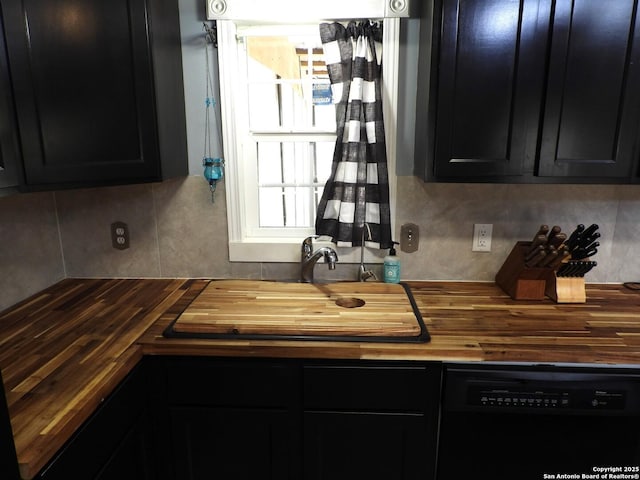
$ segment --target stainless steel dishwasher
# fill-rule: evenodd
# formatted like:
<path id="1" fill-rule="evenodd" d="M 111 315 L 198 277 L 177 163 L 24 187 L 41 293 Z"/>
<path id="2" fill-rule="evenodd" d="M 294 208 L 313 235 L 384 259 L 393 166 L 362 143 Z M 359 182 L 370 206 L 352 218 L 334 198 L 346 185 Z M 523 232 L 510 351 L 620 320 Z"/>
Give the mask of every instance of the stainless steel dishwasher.
<path id="1" fill-rule="evenodd" d="M 611 478 L 640 479 L 640 369 L 598 368 L 579 368 L 548 366 L 522 366 L 474 365 L 449 365 L 445 370 L 438 455 L 437 480 L 469 478 L 498 480 L 503 479 Z"/>

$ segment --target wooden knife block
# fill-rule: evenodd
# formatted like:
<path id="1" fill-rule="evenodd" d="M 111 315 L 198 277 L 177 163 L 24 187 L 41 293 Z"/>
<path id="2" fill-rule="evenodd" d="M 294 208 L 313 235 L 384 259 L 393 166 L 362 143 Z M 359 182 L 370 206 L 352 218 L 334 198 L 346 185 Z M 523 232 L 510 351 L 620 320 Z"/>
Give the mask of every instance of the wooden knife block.
<path id="1" fill-rule="evenodd" d="M 586 298 L 585 281 L 584 277 L 557 277 L 554 273 L 547 282 L 546 295 L 558 303 L 586 303 Z"/>
<path id="2" fill-rule="evenodd" d="M 544 300 L 547 288 L 547 282 L 550 277 L 555 278 L 554 272 L 551 268 L 527 267 L 525 264 L 525 258 L 526 254 L 531 247 L 531 242 L 520 241 L 516 244 L 495 277 L 496 284 L 502 288 L 512 299 L 519 300 Z"/>

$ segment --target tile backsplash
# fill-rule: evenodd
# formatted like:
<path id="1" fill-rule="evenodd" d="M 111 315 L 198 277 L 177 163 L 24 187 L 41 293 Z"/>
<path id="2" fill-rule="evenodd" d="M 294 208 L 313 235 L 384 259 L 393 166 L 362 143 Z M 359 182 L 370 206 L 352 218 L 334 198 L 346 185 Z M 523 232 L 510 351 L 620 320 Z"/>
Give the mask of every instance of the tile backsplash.
<path id="1" fill-rule="evenodd" d="M 160 183 L 15 195 L 0 199 L 0 271 L 0 311 L 65 277 L 177 277 L 290 279 L 297 276 L 297 264 L 235 263 L 228 262 L 226 207 L 223 182 L 218 188 L 213 205 L 207 183 L 202 177 L 192 176 Z M 420 249 L 411 255 L 399 252 L 402 262 L 402 278 L 408 280 L 433 280 L 491 281 L 516 241 L 530 239 L 541 222 L 571 230 L 579 223 L 598 223 L 602 235 L 597 267 L 587 277 L 588 282 L 640 281 L 640 186 L 429 184 L 411 176 L 398 177 L 397 234 L 402 223 L 411 222 L 420 226 Z M 471 252 L 473 223 L 493 223 L 492 252 Z M 117 251 L 111 245 L 110 224 L 118 219 L 129 224 L 131 248 Z M 357 271 L 353 264 L 340 264 L 331 278 L 354 279 Z M 320 269 L 317 276 L 329 275 L 327 270 Z"/>
<path id="2" fill-rule="evenodd" d="M 66 277 L 177 277 L 290 279 L 298 276 L 298 264 L 250 263 L 228 262 L 227 227 L 224 181 L 219 184 L 213 205 L 207 183 L 201 175 L 203 116 L 202 108 L 205 89 L 205 69 L 202 26 L 205 2 L 193 0 L 179 0 L 190 169 L 193 176 L 160 183 L 16 195 L 0 198 L 0 311 Z M 464 280 L 491 281 L 516 241 L 531 239 L 539 224 L 559 225 L 565 230 L 572 230 L 577 223 L 600 224 L 602 246 L 596 259 L 600 265 L 586 276 L 589 282 L 640 281 L 640 186 L 445 184 L 427 184 L 407 173 L 412 171 L 414 130 L 418 24 L 415 18 L 405 23 L 400 47 L 402 62 L 397 171 L 406 176 L 399 176 L 395 233 L 406 221 L 420 225 L 420 249 L 411 255 L 398 251 L 402 261 L 402 278 L 408 280 Z M 471 252 L 473 223 L 493 223 L 492 252 Z M 110 224 L 118 220 L 128 223 L 132 246 L 126 250 L 116 250 L 111 245 Z M 355 265 L 340 263 L 334 273 L 322 268 L 316 271 L 317 278 L 354 279 L 357 273 Z M 211 57 L 213 70 L 217 73 L 217 62 Z M 381 278 L 380 265 L 372 267 Z"/>

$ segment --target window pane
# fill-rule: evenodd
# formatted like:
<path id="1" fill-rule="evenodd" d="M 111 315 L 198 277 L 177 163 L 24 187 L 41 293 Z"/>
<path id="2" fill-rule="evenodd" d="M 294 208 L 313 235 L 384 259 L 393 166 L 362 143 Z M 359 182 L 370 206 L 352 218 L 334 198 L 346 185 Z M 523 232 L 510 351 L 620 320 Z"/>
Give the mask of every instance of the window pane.
<path id="1" fill-rule="evenodd" d="M 321 42 L 318 33 L 288 37 L 276 36 L 246 36 L 246 43 L 250 129 L 255 130 L 284 129 L 301 130 L 307 128 L 320 128 L 327 131 L 335 131 L 335 110 L 332 103 L 331 93 L 326 66 L 324 62 Z"/>
<path id="2" fill-rule="evenodd" d="M 316 208 L 321 196 L 324 185 L 330 173 L 334 146 L 334 142 L 290 142 L 258 141 L 257 152 L 259 219 L 259 227 L 313 227 Z"/>

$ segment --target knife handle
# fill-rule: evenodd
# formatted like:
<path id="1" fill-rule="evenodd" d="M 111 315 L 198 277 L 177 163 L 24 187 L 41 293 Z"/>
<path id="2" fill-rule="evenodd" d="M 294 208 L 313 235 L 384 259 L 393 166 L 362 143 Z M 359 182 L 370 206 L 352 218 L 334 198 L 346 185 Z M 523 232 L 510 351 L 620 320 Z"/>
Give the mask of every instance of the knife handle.
<path id="1" fill-rule="evenodd" d="M 530 255 L 538 251 L 539 247 L 544 247 L 547 237 L 543 234 L 538 234 L 534 239 L 527 254 L 527 258 L 528 260 L 528 255 Z"/>
<path id="2" fill-rule="evenodd" d="M 571 234 L 566 242 L 566 243 L 570 248 L 574 248 L 573 247 L 578 240 L 585 228 L 586 227 L 582 224 L 578 224 L 576 228 Z"/>
<path id="3" fill-rule="evenodd" d="M 545 258 L 546 254 L 546 253 L 543 247 L 542 248 L 542 249 L 535 255 L 529 260 L 524 263 L 528 267 L 534 267 L 538 266 L 541 261 Z"/>
<path id="4" fill-rule="evenodd" d="M 600 227 L 596 224 L 592 224 L 588 228 L 587 227 L 581 235 L 581 237 L 586 238 L 594 234 L 599 228 Z"/>
<path id="5" fill-rule="evenodd" d="M 557 259 L 558 255 L 558 251 L 554 249 L 556 248 L 551 247 L 551 249 L 546 255 L 537 265 L 539 267 L 548 267 L 553 261 Z"/>
<path id="6" fill-rule="evenodd" d="M 558 248 L 567 240 L 567 235 L 564 233 L 557 233 L 556 235 L 549 239 L 548 244 L 553 247 Z"/>
<path id="7" fill-rule="evenodd" d="M 534 237 L 534 241 L 540 235 L 544 235 L 546 236 L 549 232 L 549 226 L 545 224 L 541 224 L 538 230 L 538 231 Z"/>
<path id="8" fill-rule="evenodd" d="M 558 255 L 554 261 L 549 265 L 550 268 L 557 269 L 571 258 L 571 254 L 569 252 L 567 247 L 563 247 L 558 251 Z"/>
<path id="9" fill-rule="evenodd" d="M 525 264 L 541 252 L 544 252 L 544 245 L 538 245 L 538 246 L 532 249 L 526 254 L 525 259 Z"/>
<path id="10" fill-rule="evenodd" d="M 561 231 L 561 227 L 556 225 L 552 227 L 548 235 L 548 242 L 552 241 Z"/>

